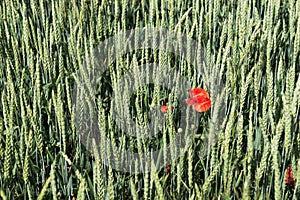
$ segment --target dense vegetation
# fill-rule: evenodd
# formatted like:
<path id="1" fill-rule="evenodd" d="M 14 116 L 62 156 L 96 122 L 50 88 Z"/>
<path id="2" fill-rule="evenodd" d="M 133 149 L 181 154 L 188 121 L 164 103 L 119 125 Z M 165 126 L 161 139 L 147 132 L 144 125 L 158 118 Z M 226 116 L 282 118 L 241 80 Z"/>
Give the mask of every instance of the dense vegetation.
<path id="1" fill-rule="evenodd" d="M 0 193 L 2 199 L 173 199 L 297 199 L 300 195 L 298 184 L 300 177 L 300 44 L 300 0 L 251 0 L 232 1 L 226 0 L 156 1 L 120 0 L 44 1 L 28 0 L 18 1 L 2 0 L 0 5 Z M 127 136 L 124 131 L 118 129 L 114 120 L 113 93 L 126 95 L 131 85 L 115 90 L 118 78 L 131 68 L 150 63 L 161 63 L 170 67 L 191 82 L 191 88 L 203 87 L 211 94 L 212 108 L 204 113 L 194 113 L 198 120 L 192 143 L 181 156 L 156 169 L 153 162 L 144 173 L 123 172 L 104 163 L 103 153 L 82 143 L 82 126 L 77 127 L 87 116 L 82 114 L 88 106 L 79 104 L 74 96 L 78 83 L 87 80 L 84 72 L 82 77 L 79 72 L 86 70 L 90 73 L 95 68 L 85 63 L 91 59 L 98 59 L 92 52 L 110 38 L 131 29 L 145 29 L 162 27 L 172 33 L 181 33 L 197 43 L 205 59 L 205 64 L 196 65 L 200 58 L 186 50 L 186 58 L 192 57 L 197 61 L 190 63 L 174 52 L 165 52 L 159 49 L 135 49 L 117 57 L 112 61 L 109 56 L 103 63 L 106 70 L 98 81 L 94 96 L 99 117 L 99 126 L 114 145 L 140 153 L 169 143 L 172 137 L 179 134 L 178 117 L 187 110 L 194 111 L 179 102 L 174 104 L 174 111 L 165 115 L 169 117 L 165 129 L 150 140 Z M 129 99 L 130 115 L 138 123 L 146 123 L 150 106 L 176 102 L 176 96 L 168 87 L 158 87 L 155 82 L 135 89 Z M 286 169 L 291 166 L 295 184 L 286 184 Z M 213 132 L 216 137 L 215 143 L 207 143 L 207 136 Z M 94 94 L 86 88 L 90 93 L 85 93 L 81 99 Z M 189 98 L 188 92 L 180 94 Z M 117 104 L 116 110 L 124 106 Z M 214 121 L 217 130 L 212 129 Z"/>

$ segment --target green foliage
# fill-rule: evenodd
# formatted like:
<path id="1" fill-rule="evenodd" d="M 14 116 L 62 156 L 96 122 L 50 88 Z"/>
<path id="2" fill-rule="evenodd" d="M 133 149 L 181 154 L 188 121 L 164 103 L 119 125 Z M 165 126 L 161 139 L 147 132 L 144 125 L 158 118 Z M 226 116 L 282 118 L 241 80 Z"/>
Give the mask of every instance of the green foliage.
<path id="1" fill-rule="evenodd" d="M 34 0 L 14 1 L 2 0 L 0 4 L 0 94 L 1 98 L 0 115 L 0 198 L 5 199 L 178 199 L 295 199 L 300 195 L 298 184 L 300 178 L 300 40 L 300 0 L 230 1 L 219 0 L 209 1 L 198 0 L 188 1 L 148 1 L 126 0 L 38 1 Z M 74 74 L 80 70 L 86 57 L 100 42 L 125 30 L 136 28 L 160 26 L 189 36 L 198 42 L 205 53 L 209 64 L 206 70 L 215 75 L 224 85 L 223 97 L 227 104 L 224 122 L 216 144 L 208 147 L 205 157 L 201 153 L 203 136 L 208 134 L 211 111 L 201 115 L 199 127 L 194 143 L 184 155 L 170 163 L 170 172 L 165 174 L 165 169 L 155 170 L 155 163 L 151 163 L 151 172 L 143 174 L 130 174 L 117 171 L 103 164 L 101 154 L 96 148 L 91 153 L 81 144 L 76 131 L 72 94 L 77 78 Z M 132 139 L 125 136 L 116 129 L 110 112 L 113 87 L 122 73 L 131 67 L 150 62 L 164 63 L 175 68 L 180 66 L 181 72 L 192 80 L 192 86 L 206 87 L 211 83 L 205 76 L 196 74 L 196 66 L 185 62 L 173 55 L 155 50 L 143 49 L 118 58 L 114 63 L 108 63 L 109 69 L 100 81 L 97 102 L 99 110 L 99 124 L 116 147 L 121 146 L 141 152 L 148 151 L 146 144 L 159 147 L 164 145 L 178 133 L 174 118 L 168 114 L 167 128 L 151 142 L 142 140 L 140 136 Z M 159 87 L 146 85 L 136 92 L 130 104 L 132 109 L 130 117 L 135 117 L 141 124 L 148 120 L 147 115 L 144 114 L 152 103 L 165 103 L 177 99 L 170 92 Z M 285 186 L 285 171 L 288 166 L 292 166 L 296 187 Z M 131 86 L 126 85 L 115 92 L 121 93 Z M 212 106 L 219 105 L 216 99 Z"/>

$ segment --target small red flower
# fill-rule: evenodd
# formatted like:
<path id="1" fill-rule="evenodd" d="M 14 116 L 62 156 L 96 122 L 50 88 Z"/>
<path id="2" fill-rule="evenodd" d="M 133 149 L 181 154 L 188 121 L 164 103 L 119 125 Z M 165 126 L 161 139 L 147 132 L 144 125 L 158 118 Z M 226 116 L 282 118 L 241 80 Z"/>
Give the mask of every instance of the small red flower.
<path id="1" fill-rule="evenodd" d="M 195 110 L 198 112 L 204 112 L 208 110 L 211 106 L 211 101 L 209 97 L 209 94 L 204 89 L 200 88 L 194 88 L 189 91 L 190 98 L 185 100 L 188 105 L 193 105 Z"/>
<path id="2" fill-rule="evenodd" d="M 166 174 L 169 174 L 170 170 L 170 168 L 167 164 L 166 169 Z"/>
<path id="3" fill-rule="evenodd" d="M 163 104 L 160 108 L 161 112 L 166 113 L 168 110 L 168 106 L 164 105 Z M 172 105 L 172 110 L 174 110 L 174 108 Z"/>
<path id="4" fill-rule="evenodd" d="M 295 183 L 294 180 L 292 172 L 292 168 L 290 167 L 289 166 L 286 170 L 286 180 L 285 181 L 287 185 L 294 186 Z"/>

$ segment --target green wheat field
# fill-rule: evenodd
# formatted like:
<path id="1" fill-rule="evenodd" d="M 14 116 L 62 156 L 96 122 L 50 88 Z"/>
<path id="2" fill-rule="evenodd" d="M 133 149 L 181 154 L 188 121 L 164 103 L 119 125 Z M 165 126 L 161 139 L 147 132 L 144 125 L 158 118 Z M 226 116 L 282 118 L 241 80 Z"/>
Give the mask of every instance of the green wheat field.
<path id="1" fill-rule="evenodd" d="M 300 0 L 186 0 L 100 0 L 42 1 L 32 0 L 1 0 L 0 6 L 0 198 L 5 199 L 158 199 L 300 199 L 300 4 Z M 206 59 L 205 70 L 215 75 L 214 80 L 222 84 L 222 101 L 215 99 L 208 80 L 203 74 L 197 74 L 199 66 L 188 63 L 177 55 L 157 49 L 142 49 L 131 51 L 111 62 L 109 58 L 104 64 L 107 69 L 98 82 L 98 88 L 95 95 L 99 117 L 98 124 L 117 148 L 130 149 L 140 153 L 149 151 L 149 147 L 160 148 L 171 140 L 174 135 L 179 134 L 176 125 L 176 112 L 184 107 L 177 106 L 166 115 L 168 119 L 165 129 L 152 140 L 144 140 L 139 137 L 129 137 L 115 126 L 112 109 L 112 94 L 119 77 L 131 67 L 147 63 L 164 63 L 191 81 L 192 88 L 205 88 L 212 96 L 212 108 L 205 113 L 196 113 L 199 118 L 193 142 L 181 156 L 159 168 L 152 161 L 149 172 L 133 173 L 117 170 L 103 162 L 103 153 L 94 148 L 90 149 L 80 140 L 81 134 L 76 121 L 87 107 L 77 104 L 82 112 L 78 112 L 74 103 L 74 91 L 79 79 L 77 75 L 85 66 L 89 72 L 93 66 L 83 64 L 98 45 L 107 39 L 128 30 L 161 27 L 171 32 L 184 34 L 200 45 Z M 147 123 L 147 112 L 152 104 L 163 105 L 176 99 L 168 89 L 158 87 L 155 82 L 136 89 L 129 102 L 130 112 L 127 117 L 134 119 L 136 123 Z M 219 118 L 217 141 L 211 145 L 205 145 L 205 137 L 210 131 L 212 118 Z M 292 170 L 294 183 L 287 179 L 286 171 L 289 166 Z M 224 110 L 224 115 L 214 115 L 213 110 Z M 196 55 L 187 53 L 187 57 Z M 124 88 L 124 95 L 129 95 Z M 117 108 L 124 108 L 119 103 Z"/>

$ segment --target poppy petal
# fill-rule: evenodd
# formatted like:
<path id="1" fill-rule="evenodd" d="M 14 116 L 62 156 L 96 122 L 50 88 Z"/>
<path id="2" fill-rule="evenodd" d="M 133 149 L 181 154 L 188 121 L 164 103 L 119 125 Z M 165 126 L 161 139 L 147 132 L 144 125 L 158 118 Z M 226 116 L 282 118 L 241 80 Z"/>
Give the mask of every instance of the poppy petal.
<path id="1" fill-rule="evenodd" d="M 194 100 L 190 99 L 186 99 L 186 103 L 189 105 L 193 105 L 195 103 Z"/>
<path id="2" fill-rule="evenodd" d="M 168 110 L 168 106 L 162 105 L 160 108 L 161 112 L 166 113 Z"/>
<path id="3" fill-rule="evenodd" d="M 200 97 L 198 98 L 193 99 L 195 105 L 196 104 L 200 104 L 211 100 L 208 98 L 201 97 L 200 99 Z"/>
<path id="4" fill-rule="evenodd" d="M 287 185 L 289 185 L 294 186 L 295 182 L 294 181 L 292 170 L 291 166 L 290 168 L 289 166 L 286 171 L 286 180 L 285 180 Z"/>
<path id="5" fill-rule="evenodd" d="M 204 112 L 208 110 L 211 106 L 211 102 L 210 99 L 205 99 L 207 100 L 200 102 L 202 103 L 198 103 L 194 104 L 194 109 L 198 112 Z"/>
<path id="6" fill-rule="evenodd" d="M 167 164 L 166 169 L 166 174 L 169 174 L 170 170 L 170 168 Z"/>
<path id="7" fill-rule="evenodd" d="M 207 91 L 201 88 L 193 88 L 195 89 L 191 89 L 189 92 L 190 98 L 193 99 L 198 98 L 196 99 L 201 98 L 209 98 L 209 95 Z"/>
<path id="8" fill-rule="evenodd" d="M 166 113 L 168 110 L 168 106 L 164 105 L 163 104 L 160 108 L 161 112 Z M 174 110 L 174 106 L 170 107 L 173 109 L 171 110 Z"/>

